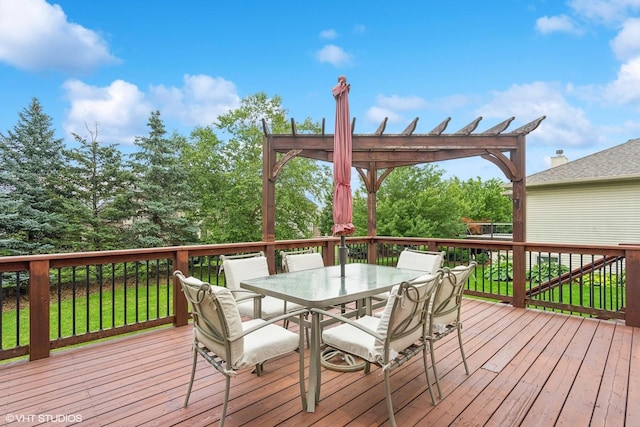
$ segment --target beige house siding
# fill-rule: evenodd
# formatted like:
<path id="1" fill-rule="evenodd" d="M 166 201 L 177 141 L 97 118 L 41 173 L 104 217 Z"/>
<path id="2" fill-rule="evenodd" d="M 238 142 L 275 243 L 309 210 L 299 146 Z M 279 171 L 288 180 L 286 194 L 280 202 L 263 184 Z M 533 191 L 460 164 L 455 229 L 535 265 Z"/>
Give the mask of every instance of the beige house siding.
<path id="1" fill-rule="evenodd" d="M 640 243 L 640 186 L 638 180 L 626 180 L 622 181 L 598 181 L 553 185 L 527 186 L 526 240 L 532 242 L 600 244 Z"/>

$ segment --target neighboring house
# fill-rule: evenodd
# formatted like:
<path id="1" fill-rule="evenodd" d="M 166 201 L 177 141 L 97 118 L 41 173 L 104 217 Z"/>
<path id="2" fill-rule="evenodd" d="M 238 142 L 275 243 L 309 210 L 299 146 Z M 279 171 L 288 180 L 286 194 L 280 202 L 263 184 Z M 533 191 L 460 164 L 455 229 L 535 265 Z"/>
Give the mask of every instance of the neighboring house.
<path id="1" fill-rule="evenodd" d="M 625 143 L 570 162 L 558 151 L 556 157 L 552 158 L 552 167 L 547 170 L 527 177 L 526 188 L 527 197 L 526 216 L 526 241 L 530 242 L 616 245 L 620 243 L 629 243 L 640 244 L 640 137 Z"/>

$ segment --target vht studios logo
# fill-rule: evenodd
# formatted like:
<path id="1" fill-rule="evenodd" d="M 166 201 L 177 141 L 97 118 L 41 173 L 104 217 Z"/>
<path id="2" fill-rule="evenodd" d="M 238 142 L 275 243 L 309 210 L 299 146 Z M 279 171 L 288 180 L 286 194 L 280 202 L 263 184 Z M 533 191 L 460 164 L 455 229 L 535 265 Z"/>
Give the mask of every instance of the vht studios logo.
<path id="1" fill-rule="evenodd" d="M 78 414 L 72 414 L 68 415 L 64 414 L 7 414 L 4 419 L 9 423 L 14 422 L 18 423 L 35 422 L 42 423 L 46 422 L 51 423 L 77 423 L 82 422 L 82 416 Z"/>

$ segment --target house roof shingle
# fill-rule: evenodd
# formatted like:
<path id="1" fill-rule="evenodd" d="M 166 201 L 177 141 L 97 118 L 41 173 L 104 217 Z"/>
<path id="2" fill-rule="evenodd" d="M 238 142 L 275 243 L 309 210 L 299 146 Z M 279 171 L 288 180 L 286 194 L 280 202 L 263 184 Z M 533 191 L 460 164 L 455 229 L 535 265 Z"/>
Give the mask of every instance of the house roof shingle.
<path id="1" fill-rule="evenodd" d="M 538 185 L 555 183 L 613 179 L 640 178 L 640 137 L 579 159 L 546 170 L 527 177 L 527 185 Z"/>

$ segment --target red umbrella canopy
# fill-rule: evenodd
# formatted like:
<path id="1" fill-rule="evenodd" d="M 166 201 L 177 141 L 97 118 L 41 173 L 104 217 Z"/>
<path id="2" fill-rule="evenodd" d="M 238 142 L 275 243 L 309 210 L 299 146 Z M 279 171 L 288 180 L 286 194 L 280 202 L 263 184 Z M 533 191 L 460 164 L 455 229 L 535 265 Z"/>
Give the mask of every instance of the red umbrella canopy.
<path id="1" fill-rule="evenodd" d="M 352 197 L 351 186 L 352 146 L 352 135 L 350 121 L 349 103 L 348 96 L 350 87 L 345 76 L 339 76 L 337 85 L 332 90 L 336 103 L 335 127 L 333 160 L 334 182 L 333 214 L 334 222 L 332 233 L 338 236 L 351 235 L 356 231 L 352 221 Z"/>

